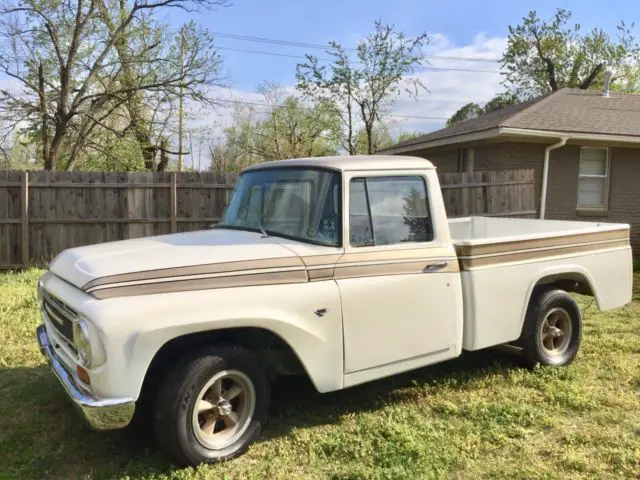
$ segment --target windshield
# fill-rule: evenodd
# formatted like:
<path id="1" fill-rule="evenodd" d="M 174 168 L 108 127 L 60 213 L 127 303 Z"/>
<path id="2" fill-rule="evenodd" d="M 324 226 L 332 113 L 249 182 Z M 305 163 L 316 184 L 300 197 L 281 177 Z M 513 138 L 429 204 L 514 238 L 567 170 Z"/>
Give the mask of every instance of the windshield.
<path id="1" fill-rule="evenodd" d="M 311 243 L 337 247 L 341 244 L 340 174 L 336 172 L 307 168 L 274 168 L 250 171 L 241 175 L 221 222 L 216 227 L 243 229 L 259 232 L 263 230 L 269 235 L 275 235 Z"/>

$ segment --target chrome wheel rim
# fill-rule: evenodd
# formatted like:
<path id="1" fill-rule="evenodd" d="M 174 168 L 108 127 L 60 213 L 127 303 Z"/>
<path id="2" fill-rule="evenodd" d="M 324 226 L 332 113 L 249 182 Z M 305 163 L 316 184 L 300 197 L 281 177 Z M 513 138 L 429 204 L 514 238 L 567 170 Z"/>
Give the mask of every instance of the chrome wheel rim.
<path id="1" fill-rule="evenodd" d="M 194 434 L 199 443 L 207 449 L 218 450 L 225 449 L 232 445 L 242 436 L 249 426 L 255 409 L 256 401 L 255 389 L 253 383 L 247 375 L 237 370 L 226 370 L 217 373 L 203 386 L 198 395 L 192 412 L 192 426 Z"/>
<path id="2" fill-rule="evenodd" d="M 548 312 L 543 321 L 540 328 L 540 345 L 542 350 L 549 356 L 558 356 L 564 354 L 568 348 L 571 340 L 572 328 L 572 323 L 570 315 L 565 309 L 559 308 L 554 308 Z"/>

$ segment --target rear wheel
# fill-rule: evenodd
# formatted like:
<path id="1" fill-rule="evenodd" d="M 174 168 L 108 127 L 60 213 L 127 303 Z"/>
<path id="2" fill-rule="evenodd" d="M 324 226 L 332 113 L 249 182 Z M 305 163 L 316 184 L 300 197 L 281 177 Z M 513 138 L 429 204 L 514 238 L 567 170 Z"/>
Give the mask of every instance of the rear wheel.
<path id="1" fill-rule="evenodd" d="M 576 302 L 567 292 L 557 289 L 542 290 L 533 297 L 528 308 L 523 333 L 520 342 L 526 362 L 531 366 L 538 364 L 552 366 L 558 366 L 570 364 L 577 354 L 580 346 L 582 333 L 582 320 L 580 311 Z"/>
<path id="2" fill-rule="evenodd" d="M 259 435 L 268 411 L 270 391 L 266 373 L 262 365 L 254 355 L 241 349 L 210 349 L 186 360 L 174 369 L 160 388 L 155 407 L 155 428 L 158 441 L 175 463 L 182 466 L 216 462 L 233 458 L 242 454 Z"/>

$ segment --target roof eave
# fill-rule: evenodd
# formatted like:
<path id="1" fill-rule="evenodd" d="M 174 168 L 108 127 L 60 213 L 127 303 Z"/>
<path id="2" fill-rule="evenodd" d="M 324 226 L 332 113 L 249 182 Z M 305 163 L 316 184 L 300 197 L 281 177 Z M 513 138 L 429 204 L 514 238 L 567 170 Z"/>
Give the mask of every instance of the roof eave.
<path id="1" fill-rule="evenodd" d="M 612 134 L 602 134 L 560 131 L 555 131 L 524 129 L 509 127 L 502 127 L 500 130 L 500 136 L 516 136 L 524 138 L 543 138 L 556 139 L 566 137 L 572 140 L 582 140 L 597 141 L 617 143 L 625 143 L 640 144 L 640 136 L 636 136 Z"/>
<path id="2" fill-rule="evenodd" d="M 496 137 L 500 135 L 500 127 L 494 127 L 489 129 L 462 134 L 429 141 L 412 143 L 412 144 L 394 146 L 377 152 L 377 153 L 392 154 L 397 154 L 414 152 L 418 150 L 422 150 L 454 144 L 464 143 Z"/>
<path id="3" fill-rule="evenodd" d="M 566 137 L 573 140 L 583 140 L 622 143 L 640 144 L 640 136 L 635 136 L 611 134 L 596 134 L 561 131 L 557 131 L 525 129 L 510 127 L 494 127 L 489 129 L 423 142 L 419 142 L 411 144 L 394 146 L 379 152 L 381 154 L 397 154 L 408 153 L 451 145 L 461 144 L 501 137 L 517 137 L 523 139 L 531 138 L 555 140 Z"/>

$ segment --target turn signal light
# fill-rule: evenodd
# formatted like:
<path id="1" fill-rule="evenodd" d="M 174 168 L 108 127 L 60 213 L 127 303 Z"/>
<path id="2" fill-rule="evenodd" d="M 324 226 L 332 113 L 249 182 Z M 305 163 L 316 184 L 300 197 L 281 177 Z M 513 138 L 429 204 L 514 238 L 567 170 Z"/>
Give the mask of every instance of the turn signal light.
<path id="1" fill-rule="evenodd" d="M 76 371 L 78 378 L 84 382 L 85 384 L 90 385 L 90 378 L 87 370 L 83 367 L 79 365 L 78 365 L 76 369 Z"/>

